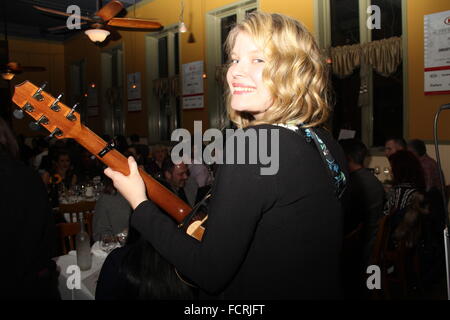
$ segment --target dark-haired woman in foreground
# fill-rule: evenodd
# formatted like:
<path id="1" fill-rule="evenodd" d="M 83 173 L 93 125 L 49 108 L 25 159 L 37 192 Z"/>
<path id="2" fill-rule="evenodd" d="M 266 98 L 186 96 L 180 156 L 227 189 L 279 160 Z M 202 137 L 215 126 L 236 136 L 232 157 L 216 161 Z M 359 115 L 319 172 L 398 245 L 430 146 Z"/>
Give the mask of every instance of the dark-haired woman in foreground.
<path id="1" fill-rule="evenodd" d="M 162 258 L 149 242 L 144 239 L 136 229 L 129 227 L 128 236 L 124 247 L 113 250 L 107 257 L 102 267 L 98 281 L 95 296 L 96 300 L 188 300 L 194 298 L 194 289 L 181 281 L 178 277 L 172 265 Z"/>
<path id="2" fill-rule="evenodd" d="M 1 280 L 0 299 L 58 299 L 56 263 L 50 259 L 56 255 L 56 228 L 53 215 L 49 202 L 46 188 L 37 172 L 32 168 L 22 163 L 19 159 L 17 143 L 11 130 L 6 122 L 0 117 L 0 214 L 2 222 L 2 236 L 3 240 L 2 255 L 2 261 L 0 268 Z"/>

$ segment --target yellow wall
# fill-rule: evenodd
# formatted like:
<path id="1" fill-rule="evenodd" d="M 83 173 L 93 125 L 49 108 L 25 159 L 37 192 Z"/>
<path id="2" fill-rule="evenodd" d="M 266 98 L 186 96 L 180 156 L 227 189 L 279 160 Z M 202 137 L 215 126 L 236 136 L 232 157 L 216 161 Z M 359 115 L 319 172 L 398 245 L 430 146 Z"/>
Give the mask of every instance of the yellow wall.
<path id="1" fill-rule="evenodd" d="M 47 71 L 39 72 L 25 72 L 15 76 L 11 83 L 12 88 L 23 81 L 28 80 L 38 85 L 48 82 L 45 90 L 56 97 L 60 92 L 65 92 L 64 61 L 64 44 L 52 41 L 40 40 L 26 39 L 11 37 L 8 39 L 9 49 L 9 60 L 18 62 L 23 66 L 36 66 L 45 67 Z M 27 115 L 24 119 L 20 120 L 13 118 L 12 126 L 15 132 L 24 134 L 26 136 L 34 136 L 41 133 L 29 130 L 28 123 L 33 119 Z"/>
<path id="2" fill-rule="evenodd" d="M 267 12 L 284 14 L 299 20 L 307 27 L 310 32 L 314 33 L 314 0 L 283 1 L 281 0 L 260 0 L 260 9 Z"/>
<path id="3" fill-rule="evenodd" d="M 47 52 L 51 47 L 44 41 L 31 41 L 27 40 L 12 46 L 13 51 L 21 61 L 33 61 L 47 67 L 49 75 L 40 74 L 42 81 L 27 74 L 26 78 L 31 80 L 35 79 L 39 83 L 46 79 L 49 81 L 48 91 L 54 94 L 61 91 L 66 92 L 66 95 L 70 95 L 70 65 L 84 59 L 86 66 L 86 86 L 92 82 L 96 83 L 99 95 L 99 102 L 103 108 L 107 107 L 105 98 L 101 96 L 101 52 L 122 43 L 124 55 L 124 88 L 126 88 L 126 74 L 141 71 L 143 111 L 127 113 L 126 106 L 126 89 L 124 93 L 124 114 L 126 134 L 128 135 L 135 132 L 142 136 L 147 136 L 149 104 L 148 97 L 144 90 L 150 86 L 146 77 L 146 66 L 145 37 L 149 32 L 120 31 L 122 38 L 117 41 L 109 41 L 106 46 L 100 47 L 94 45 L 81 31 L 72 31 L 79 34 L 61 44 L 54 44 L 59 50 L 57 58 L 48 58 Z M 206 62 L 205 23 L 205 13 L 238 2 L 229 0 L 185 0 L 184 19 L 190 32 L 181 34 L 180 43 L 180 53 L 181 64 L 201 60 Z M 166 26 L 175 24 L 179 21 L 180 5 L 180 0 L 156 0 L 152 1 L 144 1 L 128 12 L 128 17 L 145 18 L 156 18 L 158 22 Z M 302 0 L 301 5 L 293 6 L 291 1 L 259 0 L 260 10 L 283 13 L 301 20 L 312 32 L 314 23 L 313 6 L 314 0 Z M 192 132 L 194 121 L 198 120 L 202 121 L 204 130 L 208 128 L 208 107 L 207 82 L 205 79 L 204 83 L 205 93 L 205 108 L 200 110 L 187 110 L 182 112 L 182 125 Z M 100 133 L 104 132 L 104 112 L 100 111 L 100 115 L 96 117 L 90 117 L 82 120 L 94 131 Z M 191 33 L 195 39 L 195 43 L 189 43 L 188 40 Z M 57 63 L 44 62 L 46 58 Z M 36 46 L 40 48 L 31 54 Z M 51 51 L 49 55 L 56 56 Z M 42 53 L 46 57 L 39 57 Z M 70 97 L 65 97 L 68 102 Z M 21 132 L 23 128 L 19 125 Z"/>
<path id="4" fill-rule="evenodd" d="M 408 39 L 408 82 L 404 85 L 408 86 L 408 108 L 409 125 L 408 138 L 419 138 L 425 140 L 433 140 L 433 130 L 434 116 L 437 109 L 440 105 L 450 102 L 450 95 L 446 95 L 424 96 L 424 15 L 443 11 L 450 10 L 450 1 L 446 0 L 431 0 L 427 1 L 419 0 L 407 0 L 407 7 Z M 442 113 L 439 124 L 439 135 L 441 139 L 450 140 L 450 114 L 447 110 L 447 113 Z"/>
<path id="5" fill-rule="evenodd" d="M 29 79 L 39 83 L 45 80 L 49 81 L 48 90 L 55 95 L 61 91 L 67 92 L 66 87 L 70 88 L 69 65 L 84 58 L 86 62 L 86 83 L 95 82 L 98 86 L 101 93 L 101 82 L 100 53 L 122 42 L 124 53 L 124 76 L 129 73 L 141 71 L 143 94 L 143 111 L 134 113 L 128 113 L 124 102 L 124 111 L 126 134 L 136 132 L 142 136 L 147 136 L 148 97 L 144 90 L 149 86 L 146 71 L 145 35 L 149 32 L 127 32 L 121 31 L 122 39 L 110 42 L 105 48 L 96 47 L 82 32 L 74 31 L 80 34 L 62 44 L 46 41 L 10 39 L 11 59 L 19 60 L 22 64 L 43 65 L 48 71 L 41 73 L 27 73 L 17 78 L 13 84 L 24 79 Z M 432 127 L 434 114 L 438 106 L 450 100 L 450 95 L 425 96 L 423 92 L 423 70 L 424 66 L 423 49 L 423 15 L 450 9 L 450 2 L 446 0 L 407 0 L 407 40 L 408 76 L 406 85 L 408 89 L 407 102 L 407 128 L 406 137 L 432 140 Z M 199 60 L 206 61 L 205 22 L 206 13 L 237 2 L 230 0 L 185 0 L 185 9 L 184 16 L 189 32 L 181 35 L 180 58 L 182 64 Z M 138 4 L 135 10 L 131 9 L 127 17 L 148 18 L 155 18 L 162 24 L 167 26 L 178 23 L 180 8 L 180 0 L 153 0 Z M 300 20 L 314 33 L 314 0 L 289 1 L 285 0 L 259 0 L 259 7 L 262 11 L 283 13 Z M 208 128 L 208 108 L 207 83 L 205 79 L 205 108 L 201 110 L 193 110 L 183 111 L 182 122 L 185 128 L 192 130 L 194 120 L 202 120 L 204 129 Z M 440 136 L 446 140 L 450 140 L 450 114 L 443 113 L 440 124 Z M 88 125 L 96 132 L 103 132 L 102 115 L 86 119 Z M 187 43 L 191 31 L 195 39 L 195 43 Z M 99 94 L 100 103 L 104 103 L 104 98 Z M 16 128 L 22 128 L 21 124 L 15 123 Z"/>

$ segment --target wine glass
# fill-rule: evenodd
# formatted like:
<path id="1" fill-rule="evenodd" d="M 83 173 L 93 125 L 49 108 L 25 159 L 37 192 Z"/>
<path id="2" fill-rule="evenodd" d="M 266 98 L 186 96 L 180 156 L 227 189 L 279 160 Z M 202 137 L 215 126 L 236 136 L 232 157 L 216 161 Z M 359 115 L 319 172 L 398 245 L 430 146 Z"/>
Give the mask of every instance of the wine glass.
<path id="1" fill-rule="evenodd" d="M 374 174 L 378 176 L 380 173 L 380 167 L 376 166 L 374 169 Z"/>
<path id="2" fill-rule="evenodd" d="M 118 241 L 121 246 L 124 246 L 125 245 L 128 233 L 128 230 L 126 229 L 116 235 Z"/>
<path id="3" fill-rule="evenodd" d="M 101 234 L 100 247 L 102 250 L 109 254 L 116 246 L 116 239 L 113 234 L 113 233 L 109 231 L 106 231 Z"/>
<path id="4" fill-rule="evenodd" d="M 383 172 L 385 176 L 386 179 L 385 180 L 389 181 L 391 177 L 390 174 L 390 168 L 388 167 L 384 167 Z"/>

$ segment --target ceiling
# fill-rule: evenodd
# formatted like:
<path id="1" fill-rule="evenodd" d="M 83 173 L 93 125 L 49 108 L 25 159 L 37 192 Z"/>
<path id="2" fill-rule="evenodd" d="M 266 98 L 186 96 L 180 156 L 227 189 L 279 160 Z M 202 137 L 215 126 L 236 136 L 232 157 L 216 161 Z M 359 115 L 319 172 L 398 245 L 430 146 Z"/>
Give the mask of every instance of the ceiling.
<path id="1" fill-rule="evenodd" d="M 66 12 L 68 5 L 78 5 L 81 10 L 81 15 L 90 15 L 97 11 L 97 0 L 6 0 L 2 0 L 0 6 L 0 32 L 2 35 L 0 39 L 4 39 L 5 28 L 8 36 L 14 36 L 30 38 L 39 38 L 59 41 L 63 41 L 76 34 L 76 30 L 65 30 L 57 32 L 49 32 L 45 29 L 52 27 L 64 25 L 66 22 L 66 17 L 41 12 L 32 7 L 36 5 L 61 11 Z M 126 8 L 143 0 L 120 0 Z M 103 0 L 101 5 L 103 6 L 111 0 Z M 119 14 L 121 17 L 123 14 Z"/>

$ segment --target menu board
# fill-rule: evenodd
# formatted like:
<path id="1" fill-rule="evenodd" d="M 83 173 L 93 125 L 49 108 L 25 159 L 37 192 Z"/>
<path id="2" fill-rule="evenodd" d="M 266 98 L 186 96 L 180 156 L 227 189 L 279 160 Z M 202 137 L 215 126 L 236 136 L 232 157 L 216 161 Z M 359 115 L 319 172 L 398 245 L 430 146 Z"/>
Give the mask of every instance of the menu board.
<path id="1" fill-rule="evenodd" d="M 424 16 L 424 67 L 424 90 L 426 95 L 439 94 L 450 94 L 450 10 Z"/>
<path id="2" fill-rule="evenodd" d="M 203 61 L 195 61 L 187 64 L 183 64 L 182 72 L 182 99 L 183 109 L 196 109 L 204 107 L 203 90 Z"/>

